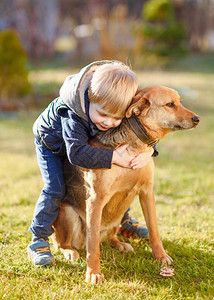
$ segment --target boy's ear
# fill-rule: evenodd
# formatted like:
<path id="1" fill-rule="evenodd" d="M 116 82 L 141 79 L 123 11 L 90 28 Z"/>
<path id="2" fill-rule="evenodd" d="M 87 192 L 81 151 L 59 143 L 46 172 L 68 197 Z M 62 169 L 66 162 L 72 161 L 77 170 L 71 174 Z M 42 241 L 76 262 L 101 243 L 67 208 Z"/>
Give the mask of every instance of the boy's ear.
<path id="1" fill-rule="evenodd" d="M 131 106 L 128 109 L 126 113 L 126 118 L 132 117 L 131 116 L 132 114 L 139 115 L 140 115 L 142 111 L 143 111 L 151 106 L 151 103 L 148 98 L 147 100 L 146 94 L 145 96 L 142 96 L 142 94 L 138 94 L 133 98 Z"/>

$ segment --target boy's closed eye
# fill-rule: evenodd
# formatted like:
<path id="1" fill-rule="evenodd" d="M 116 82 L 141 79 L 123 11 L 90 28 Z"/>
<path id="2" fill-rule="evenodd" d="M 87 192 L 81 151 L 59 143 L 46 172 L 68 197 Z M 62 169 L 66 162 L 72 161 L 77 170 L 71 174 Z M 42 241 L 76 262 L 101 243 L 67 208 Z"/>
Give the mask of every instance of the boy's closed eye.
<path id="1" fill-rule="evenodd" d="M 100 116 L 105 117 L 107 117 L 118 120 L 121 120 L 122 118 L 118 116 L 119 117 L 109 115 L 109 114 L 101 112 L 97 110 L 97 112 Z"/>
<path id="2" fill-rule="evenodd" d="M 100 111 L 97 111 L 100 116 L 105 117 L 107 116 L 107 114 L 99 112 Z"/>

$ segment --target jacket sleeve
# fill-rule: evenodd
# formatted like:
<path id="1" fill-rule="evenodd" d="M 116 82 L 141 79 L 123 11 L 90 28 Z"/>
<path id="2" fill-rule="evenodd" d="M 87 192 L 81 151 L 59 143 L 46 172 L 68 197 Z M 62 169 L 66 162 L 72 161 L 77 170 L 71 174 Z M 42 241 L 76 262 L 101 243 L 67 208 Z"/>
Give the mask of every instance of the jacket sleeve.
<path id="1" fill-rule="evenodd" d="M 61 120 L 62 122 L 62 132 L 63 138 L 65 142 L 67 156 L 70 163 L 78 166 L 90 169 L 101 168 L 111 168 L 111 164 L 112 160 L 113 150 L 106 150 L 100 149 L 96 147 L 91 147 L 88 143 L 90 136 L 89 130 L 84 123 L 81 118 L 74 113 L 66 111 L 63 115 Z"/>

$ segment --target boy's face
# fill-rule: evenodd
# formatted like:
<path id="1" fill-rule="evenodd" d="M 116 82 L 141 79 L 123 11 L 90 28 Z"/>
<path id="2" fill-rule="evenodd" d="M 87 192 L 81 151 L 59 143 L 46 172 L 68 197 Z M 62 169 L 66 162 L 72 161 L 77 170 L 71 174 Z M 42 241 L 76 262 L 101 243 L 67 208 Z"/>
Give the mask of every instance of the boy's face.
<path id="1" fill-rule="evenodd" d="M 115 127 L 119 126 L 122 120 L 121 118 L 109 115 L 108 113 L 101 108 L 98 104 L 94 103 L 90 103 L 89 108 L 89 115 L 91 120 L 96 126 L 99 130 L 104 131 L 105 131 L 113 127 Z"/>

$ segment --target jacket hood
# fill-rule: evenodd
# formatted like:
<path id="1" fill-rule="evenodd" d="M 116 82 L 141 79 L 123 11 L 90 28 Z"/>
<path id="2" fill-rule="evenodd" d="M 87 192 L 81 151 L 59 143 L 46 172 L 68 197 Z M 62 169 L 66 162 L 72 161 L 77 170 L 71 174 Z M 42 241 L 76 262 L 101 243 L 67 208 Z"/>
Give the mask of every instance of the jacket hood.
<path id="1" fill-rule="evenodd" d="M 92 63 L 81 69 L 79 73 L 72 75 L 68 76 L 65 80 L 59 92 L 60 96 L 66 105 L 75 112 L 79 116 L 87 121 L 88 119 L 86 115 L 84 97 L 85 90 L 88 88 L 90 81 L 96 69 L 101 65 L 109 63 L 115 63 L 115 61 L 105 60 L 101 61 L 97 61 Z"/>

